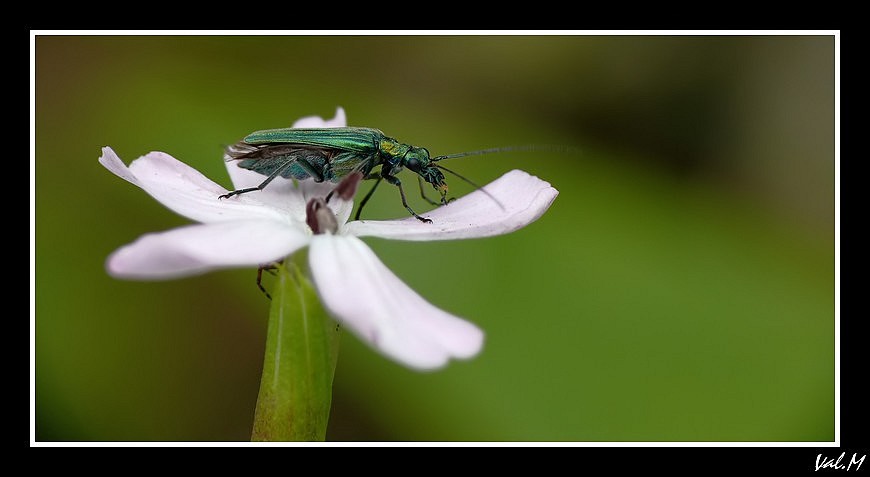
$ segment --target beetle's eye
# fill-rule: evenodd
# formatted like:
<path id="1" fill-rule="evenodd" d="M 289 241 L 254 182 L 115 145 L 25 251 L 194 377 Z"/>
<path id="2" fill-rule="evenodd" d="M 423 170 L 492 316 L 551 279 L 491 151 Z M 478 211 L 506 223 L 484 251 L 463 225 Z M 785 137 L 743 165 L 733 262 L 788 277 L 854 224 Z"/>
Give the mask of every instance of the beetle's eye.
<path id="1" fill-rule="evenodd" d="M 418 171 L 420 167 L 420 162 L 418 158 L 414 157 L 410 158 L 406 161 L 406 167 L 413 171 Z"/>

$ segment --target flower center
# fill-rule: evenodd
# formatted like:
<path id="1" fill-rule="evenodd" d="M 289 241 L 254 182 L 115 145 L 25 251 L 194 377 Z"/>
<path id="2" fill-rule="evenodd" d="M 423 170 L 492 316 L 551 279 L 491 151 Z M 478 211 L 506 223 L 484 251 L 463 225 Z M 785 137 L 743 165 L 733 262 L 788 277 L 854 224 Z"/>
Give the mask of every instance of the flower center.
<path id="1" fill-rule="evenodd" d="M 355 171 L 347 175 L 326 197 L 325 200 L 319 198 L 311 199 L 306 205 L 306 222 L 312 230 L 314 234 L 322 234 L 328 232 L 334 235 L 338 229 L 338 225 L 336 217 L 327 204 L 334 194 L 341 200 L 346 201 L 352 200 L 363 177 L 362 173 Z"/>

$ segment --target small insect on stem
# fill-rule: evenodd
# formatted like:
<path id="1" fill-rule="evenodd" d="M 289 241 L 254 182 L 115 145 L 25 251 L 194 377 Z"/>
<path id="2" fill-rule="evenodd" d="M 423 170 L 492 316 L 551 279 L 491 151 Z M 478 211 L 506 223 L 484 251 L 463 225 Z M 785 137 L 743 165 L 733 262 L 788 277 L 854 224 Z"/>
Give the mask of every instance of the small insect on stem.
<path id="1" fill-rule="evenodd" d="M 350 174 L 357 173 L 366 180 L 376 180 L 375 184 L 362 200 L 354 218 L 359 220 L 362 209 L 383 179 L 398 188 L 402 204 L 410 214 L 422 222 L 431 223 L 431 220 L 416 213 L 408 204 L 402 183 L 397 174 L 406 168 L 418 175 L 422 196 L 433 205 L 447 205 L 452 199 L 447 199 L 448 187 L 442 171 L 452 174 L 483 192 L 503 207 L 497 199 L 470 180 L 438 164 L 441 160 L 499 152 L 548 149 L 537 146 L 503 147 L 432 157 L 426 148 L 409 145 L 388 137 L 378 129 L 358 127 L 334 128 L 290 128 L 265 130 L 253 132 L 236 144 L 227 148 L 224 157 L 228 161 L 237 161 L 238 166 L 266 176 L 258 186 L 231 191 L 218 197 L 225 199 L 263 189 L 277 177 L 305 180 L 339 182 Z M 430 183 L 440 196 L 440 201 L 430 200 L 422 191 L 423 181 Z"/>
<path id="2" fill-rule="evenodd" d="M 262 275 L 264 270 L 273 275 L 274 277 L 275 273 L 274 271 L 278 266 L 277 261 L 270 264 L 262 265 L 258 267 L 256 284 L 263 294 L 270 300 L 273 298 L 271 296 L 262 285 Z"/>

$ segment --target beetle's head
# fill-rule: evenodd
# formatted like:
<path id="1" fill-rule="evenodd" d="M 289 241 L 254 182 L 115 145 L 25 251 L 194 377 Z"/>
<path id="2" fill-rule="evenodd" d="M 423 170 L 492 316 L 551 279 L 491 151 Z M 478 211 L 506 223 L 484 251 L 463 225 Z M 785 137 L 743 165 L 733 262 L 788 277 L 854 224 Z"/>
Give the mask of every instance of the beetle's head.
<path id="1" fill-rule="evenodd" d="M 419 175 L 422 179 L 431 184 L 440 193 L 442 203 L 447 203 L 446 196 L 448 191 L 448 187 L 444 179 L 444 175 L 435 165 L 431 159 L 427 149 L 420 147 L 412 147 L 405 155 L 402 162 L 405 167 Z"/>

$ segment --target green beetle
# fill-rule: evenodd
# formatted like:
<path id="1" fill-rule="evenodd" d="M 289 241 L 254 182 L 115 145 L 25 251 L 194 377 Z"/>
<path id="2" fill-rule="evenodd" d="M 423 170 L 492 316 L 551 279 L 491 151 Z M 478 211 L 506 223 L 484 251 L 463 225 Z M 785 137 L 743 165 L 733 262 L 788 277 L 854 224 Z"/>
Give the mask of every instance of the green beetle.
<path id="1" fill-rule="evenodd" d="M 231 191 L 219 198 L 226 198 L 263 189 L 278 176 L 300 180 L 311 179 L 317 182 L 329 181 L 336 184 L 353 172 L 360 172 L 365 179 L 376 179 L 375 185 L 362 200 L 354 219 L 359 219 L 361 210 L 381 181 L 385 180 L 399 189 L 403 206 L 415 217 L 421 221 L 431 223 L 430 219 L 420 216 L 408 205 L 402 183 L 396 175 L 405 168 L 417 174 L 421 180 L 431 184 L 440 195 L 440 203 L 446 205 L 448 188 L 442 170 L 451 173 L 477 187 L 474 183 L 436 163 L 444 159 L 502 151 L 514 150 L 518 148 L 498 148 L 433 157 L 426 148 L 407 145 L 387 136 L 378 129 L 357 127 L 340 127 L 336 128 L 293 128 L 273 129 L 253 132 L 236 144 L 226 149 L 225 161 L 238 161 L 238 166 L 266 176 L 265 180 L 255 187 Z M 439 205 L 422 194 L 424 198 L 434 205 Z M 372 172 L 377 166 L 381 166 L 379 172 Z"/>

